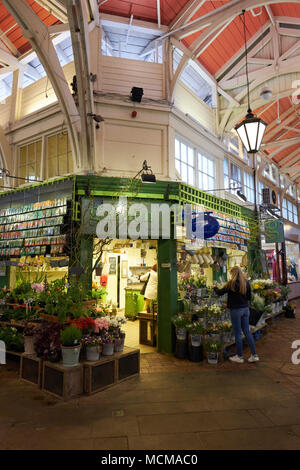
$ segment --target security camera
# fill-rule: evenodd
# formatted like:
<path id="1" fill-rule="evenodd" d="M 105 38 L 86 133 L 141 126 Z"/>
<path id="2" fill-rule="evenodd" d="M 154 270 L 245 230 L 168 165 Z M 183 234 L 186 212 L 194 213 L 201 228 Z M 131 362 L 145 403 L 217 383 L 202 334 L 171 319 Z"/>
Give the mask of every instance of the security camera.
<path id="1" fill-rule="evenodd" d="M 269 100 L 272 96 L 272 91 L 271 89 L 267 87 L 263 87 L 260 93 L 260 97 L 265 100 Z"/>
<path id="2" fill-rule="evenodd" d="M 100 123 L 100 122 L 104 122 L 104 118 L 100 115 L 96 115 L 96 114 L 89 113 L 88 116 L 93 118 L 95 122 Z"/>
<path id="3" fill-rule="evenodd" d="M 93 117 L 95 122 L 100 123 L 100 122 L 104 122 L 104 118 L 100 115 L 96 115 Z"/>

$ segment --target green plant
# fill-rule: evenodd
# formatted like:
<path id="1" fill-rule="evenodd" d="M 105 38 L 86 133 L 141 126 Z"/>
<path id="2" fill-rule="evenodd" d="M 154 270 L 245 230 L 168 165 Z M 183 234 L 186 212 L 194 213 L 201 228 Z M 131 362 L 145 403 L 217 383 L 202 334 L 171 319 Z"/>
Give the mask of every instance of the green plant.
<path id="1" fill-rule="evenodd" d="M 174 317 L 173 316 L 172 322 L 176 328 L 185 328 L 189 325 L 190 321 L 188 317 L 180 314 Z"/>
<path id="2" fill-rule="evenodd" d="M 282 299 L 285 300 L 288 298 L 288 294 L 290 291 L 290 287 L 281 285 L 279 287 L 281 291 Z"/>
<path id="3" fill-rule="evenodd" d="M 263 312 L 265 307 L 265 299 L 258 295 L 259 294 L 254 294 L 252 300 L 251 304 L 252 308 L 261 312 Z"/>
<path id="4" fill-rule="evenodd" d="M 188 325 L 187 324 L 187 329 L 190 334 L 197 334 L 202 335 L 204 331 L 204 328 L 201 322 L 193 322 L 192 324 Z"/>
<path id="5" fill-rule="evenodd" d="M 225 321 L 221 323 L 221 328 L 223 332 L 231 332 L 232 330 L 232 323 L 228 321 Z"/>
<path id="6" fill-rule="evenodd" d="M 220 342 L 212 341 L 206 341 L 204 346 L 205 346 L 206 353 L 207 352 L 212 352 L 216 353 L 221 351 L 222 345 Z"/>
<path id="7" fill-rule="evenodd" d="M 16 328 L 12 327 L 5 327 L 0 329 L 0 340 L 4 342 L 7 350 L 15 351 L 20 352 L 24 350 L 23 341 L 23 336 Z"/>
<path id="8" fill-rule="evenodd" d="M 71 347 L 79 344 L 82 337 L 82 332 L 75 326 L 71 326 L 73 327 L 68 327 L 64 329 L 61 333 L 61 341 L 63 346 L 67 347 Z"/>

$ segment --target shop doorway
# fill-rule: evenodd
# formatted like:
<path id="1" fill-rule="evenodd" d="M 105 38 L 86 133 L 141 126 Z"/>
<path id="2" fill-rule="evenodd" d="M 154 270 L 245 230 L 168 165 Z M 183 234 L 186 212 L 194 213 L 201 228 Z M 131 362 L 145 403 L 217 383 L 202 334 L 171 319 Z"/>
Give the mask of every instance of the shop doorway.
<path id="1" fill-rule="evenodd" d="M 100 286 L 102 284 L 106 284 L 105 290 L 105 294 L 99 301 L 108 306 L 112 306 L 114 311 L 121 315 L 125 316 L 127 321 L 123 328 L 126 333 L 126 343 L 127 347 L 140 348 L 142 353 L 152 352 L 155 350 L 157 342 L 157 318 L 158 314 L 157 299 L 148 302 L 148 312 L 145 296 L 142 291 L 144 284 L 140 278 L 151 272 L 151 268 L 157 264 L 157 240 L 126 240 L 114 239 L 107 247 L 101 259 L 101 269 L 97 269 L 93 275 L 93 282 Z"/>

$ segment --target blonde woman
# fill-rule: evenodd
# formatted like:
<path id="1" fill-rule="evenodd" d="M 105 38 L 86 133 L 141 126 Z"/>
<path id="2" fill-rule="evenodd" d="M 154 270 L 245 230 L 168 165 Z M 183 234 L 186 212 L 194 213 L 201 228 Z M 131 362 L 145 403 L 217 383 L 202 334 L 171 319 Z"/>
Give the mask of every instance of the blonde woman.
<path id="1" fill-rule="evenodd" d="M 235 356 L 228 358 L 233 362 L 240 363 L 244 363 L 242 332 L 243 332 L 249 344 L 252 353 L 247 362 L 256 362 L 260 360 L 256 352 L 254 340 L 249 328 L 249 315 L 250 317 L 249 303 L 251 299 L 251 289 L 249 281 L 246 278 L 241 269 L 237 265 L 230 270 L 231 277 L 230 281 L 228 281 L 222 289 L 214 288 L 215 292 L 220 295 L 228 294 L 227 307 L 230 309 L 231 319 L 235 336 L 237 350 L 237 354 Z"/>

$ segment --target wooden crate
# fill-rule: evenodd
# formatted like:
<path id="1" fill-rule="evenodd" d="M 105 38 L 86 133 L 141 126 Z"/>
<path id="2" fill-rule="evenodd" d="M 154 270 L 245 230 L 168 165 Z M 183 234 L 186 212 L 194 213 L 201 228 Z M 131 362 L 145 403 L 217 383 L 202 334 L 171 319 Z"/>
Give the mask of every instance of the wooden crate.
<path id="1" fill-rule="evenodd" d="M 132 348 L 125 347 L 124 352 L 116 353 L 112 356 L 102 356 L 97 362 L 84 362 L 84 391 L 88 394 L 94 394 L 114 385 L 137 375 L 140 373 L 140 351 Z"/>
<path id="2" fill-rule="evenodd" d="M 24 353 L 21 355 L 20 372 L 20 378 L 28 382 L 35 384 L 41 389 L 42 383 L 42 366 L 43 360 L 39 358 L 35 355 L 29 355 Z"/>
<path id="3" fill-rule="evenodd" d="M 7 367 L 18 371 L 20 370 L 21 357 L 22 353 L 18 352 L 10 351 L 6 351 L 6 363 Z"/>
<path id="4" fill-rule="evenodd" d="M 42 390 L 47 392 L 57 397 L 66 401 L 75 397 L 77 397 L 83 394 L 83 366 L 82 364 L 72 367 L 65 367 L 60 363 L 52 363 L 47 361 L 43 363 Z"/>
<path id="5" fill-rule="evenodd" d="M 117 379 L 117 369 L 115 355 L 106 357 L 104 356 L 97 361 L 93 362 L 90 361 L 84 362 L 84 392 L 90 395 L 96 393 L 105 389 L 115 384 Z"/>
<path id="6" fill-rule="evenodd" d="M 140 350 L 125 347 L 123 353 L 115 353 L 116 361 L 117 381 L 121 381 L 126 380 L 132 377 L 139 375 L 140 371 Z"/>

